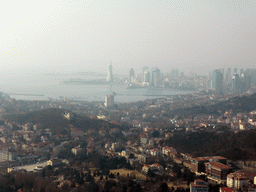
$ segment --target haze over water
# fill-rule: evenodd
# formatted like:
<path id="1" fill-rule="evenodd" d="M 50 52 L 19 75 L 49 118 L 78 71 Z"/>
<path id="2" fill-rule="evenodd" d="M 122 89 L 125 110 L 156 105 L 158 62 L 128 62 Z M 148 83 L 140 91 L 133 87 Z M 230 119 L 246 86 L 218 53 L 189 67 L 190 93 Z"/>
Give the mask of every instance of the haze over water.
<path id="1" fill-rule="evenodd" d="M 105 95 L 115 92 L 118 94 L 114 97 L 116 102 L 131 102 L 143 100 L 147 99 L 160 98 L 169 95 L 173 95 L 189 93 L 193 91 L 183 91 L 167 89 L 154 89 L 150 88 L 134 89 L 126 89 L 126 85 L 100 85 L 70 84 L 66 84 L 60 83 L 66 80 L 74 78 L 85 78 L 84 76 L 72 75 L 35 75 L 37 76 L 9 77 L 0 77 L 0 91 L 3 91 L 5 93 L 20 94 L 24 94 L 26 95 L 11 95 L 11 97 L 16 99 L 23 100 L 46 100 L 50 98 L 55 99 L 66 98 L 71 100 L 88 101 L 104 101 Z M 45 96 L 31 96 L 25 94 L 43 95 Z"/>

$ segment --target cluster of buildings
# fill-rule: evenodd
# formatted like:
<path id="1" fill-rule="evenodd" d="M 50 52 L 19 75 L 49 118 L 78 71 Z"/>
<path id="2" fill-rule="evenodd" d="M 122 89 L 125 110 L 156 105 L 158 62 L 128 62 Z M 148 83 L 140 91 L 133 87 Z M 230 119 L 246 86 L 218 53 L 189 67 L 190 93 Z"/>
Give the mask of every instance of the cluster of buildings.
<path id="1" fill-rule="evenodd" d="M 240 73 L 239 74 L 237 68 L 233 68 L 233 73 L 231 68 L 227 68 L 226 73 L 225 73 L 224 69 L 216 69 L 212 71 L 209 75 L 208 80 L 209 84 L 209 88 L 211 88 L 217 91 L 222 92 L 226 92 L 230 91 L 234 93 L 242 93 L 250 89 L 252 85 L 256 86 L 256 69 L 249 69 L 243 70 L 245 69 L 240 69 Z"/>
<path id="2" fill-rule="evenodd" d="M 255 192 L 256 190 L 256 186 L 255 188 L 256 182 L 256 174 L 252 174 L 247 172 L 239 171 L 235 171 L 237 172 L 230 173 L 226 175 L 225 184 L 225 186 L 222 185 L 219 190 L 221 192 L 235 192 L 239 191 L 250 192 Z M 209 190 L 209 183 L 204 181 L 205 180 L 197 179 L 195 181 L 190 184 L 190 191 L 193 192 L 208 192 Z M 224 168 L 219 168 L 222 172 L 226 169 Z"/>
<path id="3" fill-rule="evenodd" d="M 202 76 L 198 76 L 193 73 L 189 73 L 186 77 L 182 71 L 180 74 L 178 69 L 172 69 L 170 73 L 162 73 L 158 67 L 153 67 L 152 69 L 148 69 L 150 68 L 146 66 L 142 68 L 142 74 L 139 74 L 135 75 L 135 72 L 133 68 L 130 69 L 127 83 L 127 88 L 135 88 L 148 87 L 165 88 L 182 89 L 187 90 L 206 89 L 207 87 L 207 77 Z"/>

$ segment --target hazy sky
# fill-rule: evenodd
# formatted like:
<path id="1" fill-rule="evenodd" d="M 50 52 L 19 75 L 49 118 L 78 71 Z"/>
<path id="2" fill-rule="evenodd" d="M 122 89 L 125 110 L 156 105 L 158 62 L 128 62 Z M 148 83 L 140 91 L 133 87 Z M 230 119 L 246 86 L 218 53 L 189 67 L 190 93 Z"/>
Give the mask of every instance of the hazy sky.
<path id="1" fill-rule="evenodd" d="M 36 0 L 9 0 L 1 2 L 0 13 L 1 22 L 0 39 L 0 55 L 1 73 L 46 73 L 76 71 L 97 71 L 101 73 L 106 73 L 107 65 L 112 59 L 114 73 L 128 74 L 130 67 L 134 68 L 136 74 L 141 73 L 143 66 L 153 67 L 158 66 L 163 72 L 167 72 L 174 68 L 179 68 L 183 70 L 193 70 L 200 69 L 207 70 L 222 67 L 236 67 L 251 68 L 256 66 L 256 0 L 250 0 L 46 0 L 42 1 Z"/>

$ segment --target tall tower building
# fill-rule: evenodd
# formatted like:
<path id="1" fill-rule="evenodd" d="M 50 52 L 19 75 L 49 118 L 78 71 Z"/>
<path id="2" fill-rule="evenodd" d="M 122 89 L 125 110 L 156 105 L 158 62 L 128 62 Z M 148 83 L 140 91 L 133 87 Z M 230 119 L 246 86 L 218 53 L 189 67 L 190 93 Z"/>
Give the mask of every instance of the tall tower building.
<path id="1" fill-rule="evenodd" d="M 105 95 L 105 104 L 104 102 L 105 107 L 110 107 L 114 105 L 114 96 L 117 94 L 114 92 L 109 95 Z"/>
<path id="2" fill-rule="evenodd" d="M 113 74 L 112 70 L 112 66 L 111 61 L 108 67 L 107 74 L 107 76 L 106 81 L 112 83 L 114 82 Z"/>
<path id="3" fill-rule="evenodd" d="M 149 71 L 149 69 L 146 65 L 144 68 L 143 66 L 142 73 L 142 82 L 146 82 L 144 80 L 145 78 L 144 73 L 145 75 L 145 71 Z"/>
<path id="4" fill-rule="evenodd" d="M 129 72 L 129 83 L 133 82 L 132 79 L 133 79 L 135 75 L 134 70 L 132 67 Z"/>
<path id="5" fill-rule="evenodd" d="M 231 68 L 228 68 L 226 74 L 226 84 L 229 84 L 230 83 L 232 78 L 231 75 Z"/>
<path id="6" fill-rule="evenodd" d="M 251 87 L 251 76 L 247 73 L 242 73 L 240 76 L 240 91 L 243 92 L 244 92 L 250 89 Z"/>
<path id="7" fill-rule="evenodd" d="M 244 69 L 240 69 L 240 78 L 244 72 Z"/>
<path id="8" fill-rule="evenodd" d="M 143 82 L 146 83 L 150 83 L 150 73 L 148 69 L 146 69 L 143 74 Z"/>
<path id="9" fill-rule="evenodd" d="M 156 66 L 156 68 L 153 68 L 152 71 L 152 79 L 151 77 L 152 81 L 152 85 L 154 86 L 157 86 L 157 84 L 159 80 L 161 75 L 160 70 L 160 68 L 159 70 Z"/>
<path id="10" fill-rule="evenodd" d="M 232 91 L 235 92 L 240 92 L 240 79 L 238 74 L 236 73 L 234 73 L 232 77 Z"/>
<path id="11" fill-rule="evenodd" d="M 216 89 L 214 90 L 219 91 L 221 92 L 222 91 L 223 81 L 223 75 L 221 71 L 219 70 L 214 70 L 212 73 L 212 89 Z"/>

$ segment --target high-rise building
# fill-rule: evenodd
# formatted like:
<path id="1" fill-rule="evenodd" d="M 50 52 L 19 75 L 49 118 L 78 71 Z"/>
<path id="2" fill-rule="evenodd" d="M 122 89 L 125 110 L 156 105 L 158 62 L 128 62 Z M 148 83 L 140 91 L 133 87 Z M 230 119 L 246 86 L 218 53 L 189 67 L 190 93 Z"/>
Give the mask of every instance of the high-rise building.
<path id="1" fill-rule="evenodd" d="M 227 85 L 231 83 L 232 76 L 231 75 L 231 68 L 228 68 L 226 73 L 225 80 L 225 84 Z"/>
<path id="2" fill-rule="evenodd" d="M 142 75 L 142 82 L 145 82 L 145 74 L 147 75 L 148 72 L 149 74 L 149 69 L 146 65 L 144 68 L 143 66 Z M 146 73 L 145 72 L 146 70 Z M 149 82 L 149 81 L 148 80 L 148 82 Z"/>
<path id="3" fill-rule="evenodd" d="M 215 91 L 220 91 L 220 92 L 222 91 L 223 81 L 223 75 L 221 71 L 219 70 L 214 70 L 212 73 L 212 81 L 211 86 L 212 84 L 212 89 L 217 90 Z"/>
<path id="4" fill-rule="evenodd" d="M 235 92 L 240 92 L 240 79 L 238 74 L 236 73 L 234 73 L 232 77 L 232 91 Z"/>
<path id="5" fill-rule="evenodd" d="M 107 74 L 107 76 L 106 81 L 112 83 L 114 82 L 113 73 L 112 68 L 112 64 L 110 63 L 108 67 Z"/>
<path id="6" fill-rule="evenodd" d="M 110 107 L 114 105 L 114 96 L 117 94 L 114 92 L 109 95 L 105 95 L 105 104 L 104 102 L 105 107 Z"/>
<path id="7" fill-rule="evenodd" d="M 234 74 L 237 73 L 237 68 L 234 68 Z"/>
<path id="8" fill-rule="evenodd" d="M 146 68 L 143 73 L 143 83 L 150 83 L 150 73 L 148 68 Z"/>
<path id="9" fill-rule="evenodd" d="M 156 68 L 153 68 L 152 71 L 152 79 L 151 77 L 152 81 L 152 85 L 154 86 L 157 86 L 159 80 L 161 75 L 160 70 L 160 68 L 159 70 L 156 66 Z"/>
<path id="10" fill-rule="evenodd" d="M 134 70 L 132 67 L 129 72 L 129 83 L 131 83 L 133 78 L 134 78 L 135 75 Z"/>
<path id="11" fill-rule="evenodd" d="M 244 69 L 240 69 L 240 78 L 241 76 L 244 72 Z"/>
<path id="12" fill-rule="evenodd" d="M 241 90 L 239 91 L 244 92 L 250 89 L 251 85 L 251 76 L 247 73 L 242 73 L 240 76 L 240 88 Z"/>

